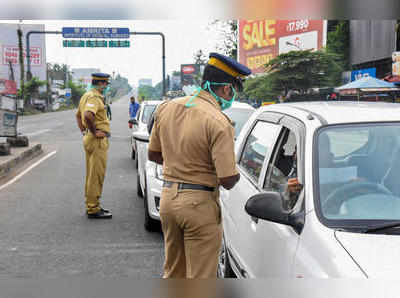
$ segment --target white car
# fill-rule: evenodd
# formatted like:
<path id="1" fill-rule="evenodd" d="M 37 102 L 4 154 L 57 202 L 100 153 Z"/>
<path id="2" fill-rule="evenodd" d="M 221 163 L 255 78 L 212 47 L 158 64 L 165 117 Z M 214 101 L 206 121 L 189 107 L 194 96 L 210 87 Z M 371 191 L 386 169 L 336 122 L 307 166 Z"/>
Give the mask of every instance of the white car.
<path id="1" fill-rule="evenodd" d="M 223 218 L 224 234 L 218 269 L 219 277 L 260 278 L 392 278 L 399 275 L 400 256 L 397 252 L 400 244 L 400 136 L 400 105 L 391 103 L 323 102 L 309 102 L 307 103 L 278 104 L 258 109 L 243 128 L 235 144 L 237 163 L 241 178 L 235 187 L 229 191 L 223 191 L 220 200 Z M 296 176 L 302 185 L 301 191 L 289 193 L 287 187 L 287 177 L 294 168 L 297 172 Z"/>
<path id="2" fill-rule="evenodd" d="M 159 210 L 161 193 L 163 181 L 162 170 L 162 166 L 147 160 L 147 143 L 142 142 L 138 142 L 139 148 L 139 163 L 146 161 L 145 171 L 143 171 L 139 165 L 138 173 L 140 181 L 139 183 L 143 190 L 145 218 L 144 223 L 145 229 L 149 231 L 158 231 L 160 228 L 160 219 Z M 234 102 L 231 108 L 224 111 L 235 124 L 235 136 L 237 136 L 245 123 L 255 110 L 253 107 L 245 103 Z M 146 136 L 143 134 L 137 134 L 138 139 L 146 140 Z"/>
<path id="3" fill-rule="evenodd" d="M 161 101 L 145 101 L 140 104 L 140 107 L 137 113 L 135 118 L 129 120 L 132 122 L 131 150 L 131 158 L 137 161 L 136 157 L 137 153 L 136 142 L 133 136 L 134 133 L 138 131 L 147 131 L 147 123 L 151 115 L 156 107 Z"/>
<path id="4" fill-rule="evenodd" d="M 135 162 L 135 167 L 139 170 L 139 166 L 141 166 L 143 171 L 144 165 L 145 167 L 145 162 L 139 163 L 137 143 L 134 137 L 135 132 L 142 132 L 147 133 L 147 123 L 155 108 L 162 101 L 145 101 L 141 103 L 135 119 L 130 119 L 133 123 L 132 129 L 131 144 L 131 157 Z M 137 193 L 139 196 L 143 196 L 142 189 L 139 184 L 139 180 L 137 180 Z"/>

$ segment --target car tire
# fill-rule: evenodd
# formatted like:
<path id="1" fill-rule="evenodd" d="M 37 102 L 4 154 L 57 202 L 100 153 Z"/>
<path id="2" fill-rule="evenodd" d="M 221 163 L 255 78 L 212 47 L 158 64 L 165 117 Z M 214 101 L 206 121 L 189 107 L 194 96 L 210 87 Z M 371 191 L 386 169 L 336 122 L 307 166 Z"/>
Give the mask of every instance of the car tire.
<path id="1" fill-rule="evenodd" d="M 137 196 L 139 197 L 143 197 L 143 192 L 141 188 L 140 181 L 140 177 L 138 171 L 137 174 Z"/>
<path id="2" fill-rule="evenodd" d="M 144 203 L 144 227 L 146 231 L 151 232 L 159 232 L 161 229 L 161 225 L 160 221 L 158 221 L 150 217 L 148 208 L 148 204 L 147 187 L 146 178 L 145 181 L 145 190 L 143 191 L 144 195 L 143 199 Z"/>
<path id="3" fill-rule="evenodd" d="M 224 236 L 223 238 L 219 256 L 217 272 L 217 277 L 220 278 L 236 278 L 236 276 L 230 264 L 226 244 Z"/>

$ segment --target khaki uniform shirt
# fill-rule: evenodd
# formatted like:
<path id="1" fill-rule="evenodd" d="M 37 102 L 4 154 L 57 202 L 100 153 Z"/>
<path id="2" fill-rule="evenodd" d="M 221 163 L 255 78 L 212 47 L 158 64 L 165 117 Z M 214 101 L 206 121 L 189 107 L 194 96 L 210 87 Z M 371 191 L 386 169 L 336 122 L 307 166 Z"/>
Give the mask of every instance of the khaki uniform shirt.
<path id="1" fill-rule="evenodd" d="M 155 121 L 150 138 L 149 151 L 161 152 L 164 160 L 163 169 L 164 179 L 168 181 L 198 184 L 214 187 L 218 186 L 218 178 L 233 176 L 238 174 L 235 161 L 234 146 L 234 128 L 229 118 L 221 112 L 221 107 L 212 95 L 202 90 L 196 98 L 192 101 L 195 105 L 191 107 L 185 107 L 191 96 L 179 98 L 160 105 L 156 110 Z"/>
<path id="2" fill-rule="evenodd" d="M 81 116 L 83 126 L 87 129 L 86 121 L 84 115 L 85 112 L 88 111 L 92 112 L 95 116 L 95 121 L 96 129 L 109 133 L 110 131 L 110 123 L 108 117 L 107 119 L 107 114 L 104 102 L 104 98 L 99 91 L 93 88 L 82 96 L 80 100 L 79 106 L 76 114 Z"/>

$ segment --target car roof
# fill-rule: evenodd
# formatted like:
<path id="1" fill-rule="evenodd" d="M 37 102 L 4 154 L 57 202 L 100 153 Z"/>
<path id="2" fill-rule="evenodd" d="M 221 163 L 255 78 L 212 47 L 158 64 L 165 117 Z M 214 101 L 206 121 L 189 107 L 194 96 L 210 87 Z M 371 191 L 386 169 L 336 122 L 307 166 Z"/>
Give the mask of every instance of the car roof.
<path id="1" fill-rule="evenodd" d="M 141 103 L 144 105 L 157 105 L 163 102 L 164 101 L 158 100 L 146 100 Z"/>
<path id="2" fill-rule="evenodd" d="M 324 124 L 341 124 L 346 123 L 371 122 L 400 121 L 400 104 L 395 103 L 375 102 L 338 101 L 330 102 L 321 101 L 319 102 L 307 102 L 289 103 L 277 104 L 261 107 L 259 113 L 267 111 L 272 111 L 286 113 L 301 118 L 306 121 L 310 114 L 319 119 Z"/>
<path id="3" fill-rule="evenodd" d="M 234 108 L 248 109 L 255 110 L 255 108 L 248 104 L 247 103 L 234 101 L 231 107 Z"/>

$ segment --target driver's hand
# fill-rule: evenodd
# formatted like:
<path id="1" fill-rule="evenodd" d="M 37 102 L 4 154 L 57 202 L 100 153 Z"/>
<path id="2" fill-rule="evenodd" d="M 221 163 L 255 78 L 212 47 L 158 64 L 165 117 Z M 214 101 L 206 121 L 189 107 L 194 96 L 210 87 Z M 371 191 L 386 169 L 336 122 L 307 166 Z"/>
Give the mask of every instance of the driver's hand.
<path id="1" fill-rule="evenodd" d="M 350 182 L 364 182 L 368 180 L 365 178 L 359 177 L 358 177 L 351 179 Z"/>
<path id="2" fill-rule="evenodd" d="M 297 193 L 301 191 L 303 186 L 300 184 L 297 178 L 291 178 L 289 179 L 288 180 L 288 191 L 291 193 Z"/>

